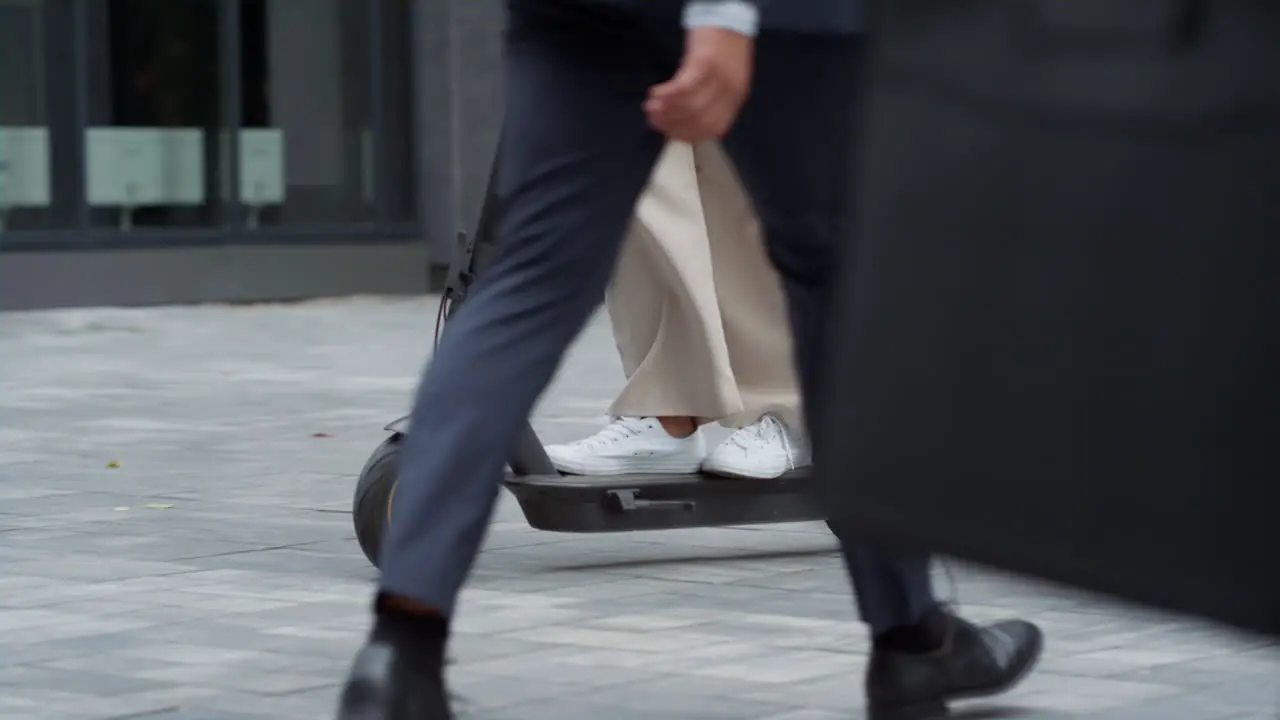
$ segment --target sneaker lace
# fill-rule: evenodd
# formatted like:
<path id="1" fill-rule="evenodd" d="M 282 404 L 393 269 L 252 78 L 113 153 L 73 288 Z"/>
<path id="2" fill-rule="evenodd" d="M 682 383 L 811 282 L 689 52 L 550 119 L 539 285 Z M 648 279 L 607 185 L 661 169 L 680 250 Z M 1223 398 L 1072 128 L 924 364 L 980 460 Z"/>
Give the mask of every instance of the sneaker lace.
<path id="1" fill-rule="evenodd" d="M 757 422 L 738 429 L 730 436 L 727 442 L 743 450 L 750 451 L 758 448 L 762 445 L 767 443 L 772 436 L 782 432 L 781 422 L 772 415 L 766 414 Z"/>
<path id="2" fill-rule="evenodd" d="M 575 446 L 583 448 L 596 448 L 614 444 L 635 436 L 647 429 L 647 425 L 640 419 L 613 416 L 609 424 L 594 435 L 572 443 Z"/>

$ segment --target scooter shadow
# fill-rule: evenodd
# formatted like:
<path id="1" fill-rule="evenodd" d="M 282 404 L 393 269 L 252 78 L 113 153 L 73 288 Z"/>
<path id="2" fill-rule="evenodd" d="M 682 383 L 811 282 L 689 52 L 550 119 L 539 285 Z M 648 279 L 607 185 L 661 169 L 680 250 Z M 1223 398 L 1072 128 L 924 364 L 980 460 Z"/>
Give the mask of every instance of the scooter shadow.
<path id="1" fill-rule="evenodd" d="M 955 709 L 947 716 L 947 720 L 1067 720 L 1078 716 L 1071 714 L 1047 712 L 1043 710 L 1017 707 L 1004 705 Z"/>
<path id="2" fill-rule="evenodd" d="M 781 551 L 759 551 L 735 552 L 727 550 L 721 553 L 701 553 L 673 554 L 669 556 L 644 558 L 623 558 L 600 561 L 568 562 L 545 568 L 549 572 L 574 572 L 581 571 L 631 569 L 695 563 L 702 564 L 727 563 L 760 560 L 779 560 L 817 557 L 827 555 L 836 557 L 839 549 L 831 545 L 824 545 L 810 548 L 796 549 Z"/>

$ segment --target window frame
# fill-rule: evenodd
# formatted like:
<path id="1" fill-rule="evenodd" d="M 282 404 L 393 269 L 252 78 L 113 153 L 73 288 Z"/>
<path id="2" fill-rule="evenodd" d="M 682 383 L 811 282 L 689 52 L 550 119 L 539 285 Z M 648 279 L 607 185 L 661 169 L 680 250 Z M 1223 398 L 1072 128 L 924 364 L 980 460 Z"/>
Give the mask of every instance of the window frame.
<path id="1" fill-rule="evenodd" d="M 43 0 L 46 38 L 62 38 L 58 43 L 44 42 L 45 75 L 48 83 L 71 88 L 64 103 L 49 102 L 47 122 L 52 137 L 59 132 L 50 161 L 55 208 L 61 206 L 71 222 L 43 229 L 8 229 L 0 233 L 0 253 L 60 250 L 111 250 L 252 245 L 396 244 L 421 241 L 424 222 L 416 188 L 418 178 L 412 163 L 401 178 L 392 178 L 391 150 L 405 144 L 410 153 L 418 141 L 411 116 L 396 124 L 387 122 L 388 93 L 404 94 L 390 104 L 399 111 L 412 112 L 415 75 L 411 57 L 393 58 L 394 48 L 412 54 L 412 43 L 400 41 L 389 47 L 385 32 L 398 32 L 392 13 L 412 18 L 413 14 L 395 6 L 410 0 L 363 0 L 372 6 L 367 43 L 368 86 L 371 100 L 373 220 L 248 226 L 249 209 L 238 201 L 221 203 L 217 224 L 208 226 L 136 227 L 126 230 L 92 225 L 85 193 L 85 132 L 89 126 L 91 37 L 95 20 L 85 0 Z M 235 144 L 241 125 L 240 0 L 217 0 L 221 122 Z M 231 198 L 239 198 L 239 152 L 234 144 L 225 159 L 226 186 Z M 405 183 L 411 217 L 396 220 L 396 207 L 388 191 L 396 192 L 396 183 Z M 397 73 L 401 87 L 388 87 L 384 69 L 392 62 L 402 62 L 407 70 Z M 389 127 L 401 126 L 409 137 L 387 138 Z"/>

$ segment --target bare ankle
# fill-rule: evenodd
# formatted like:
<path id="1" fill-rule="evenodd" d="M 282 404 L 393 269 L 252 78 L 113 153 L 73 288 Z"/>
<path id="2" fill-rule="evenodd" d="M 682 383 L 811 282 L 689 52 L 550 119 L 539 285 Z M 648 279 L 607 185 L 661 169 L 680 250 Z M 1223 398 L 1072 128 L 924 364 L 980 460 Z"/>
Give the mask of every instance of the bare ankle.
<path id="1" fill-rule="evenodd" d="M 685 438 L 694 434 L 698 428 L 698 424 L 695 418 L 689 417 L 657 417 L 659 423 L 666 432 L 673 437 L 678 438 Z"/>

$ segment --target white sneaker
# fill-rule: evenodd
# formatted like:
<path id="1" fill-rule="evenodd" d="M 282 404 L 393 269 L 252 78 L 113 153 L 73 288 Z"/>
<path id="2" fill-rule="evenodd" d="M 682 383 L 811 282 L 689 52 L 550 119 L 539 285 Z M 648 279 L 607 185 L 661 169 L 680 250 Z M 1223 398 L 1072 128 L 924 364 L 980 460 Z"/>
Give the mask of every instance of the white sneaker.
<path id="1" fill-rule="evenodd" d="M 806 438 L 790 428 L 774 414 L 767 414 L 754 424 L 738 429 L 728 439 L 713 450 L 702 465 L 702 470 L 710 474 L 730 477 L 760 479 L 776 478 L 791 470 L 811 464 L 811 451 Z"/>
<path id="2" fill-rule="evenodd" d="M 615 417 L 606 427 L 593 436 L 568 444 L 546 446 L 545 450 L 553 465 L 565 474 L 601 476 L 646 473 L 666 473 L 689 474 L 698 472 L 706 455 L 706 442 L 700 431 L 684 438 L 671 437 L 655 418 L 631 418 Z"/>

